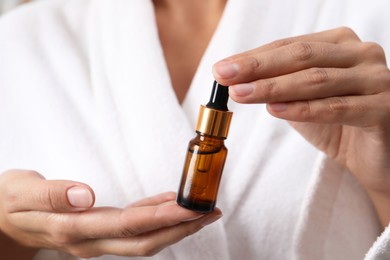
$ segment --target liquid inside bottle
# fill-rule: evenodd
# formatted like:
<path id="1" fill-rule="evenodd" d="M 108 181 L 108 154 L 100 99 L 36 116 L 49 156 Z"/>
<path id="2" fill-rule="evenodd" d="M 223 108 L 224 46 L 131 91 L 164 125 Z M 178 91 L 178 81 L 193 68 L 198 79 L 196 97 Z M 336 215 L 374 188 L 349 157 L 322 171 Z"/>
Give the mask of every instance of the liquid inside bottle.
<path id="1" fill-rule="evenodd" d="M 222 175 L 224 165 L 227 154 L 227 150 L 224 144 L 224 138 L 220 138 L 211 136 L 206 136 L 198 133 L 197 137 L 190 142 L 185 163 L 177 200 L 178 204 L 189 209 L 202 212 L 210 212 L 214 210 L 217 198 L 219 185 Z"/>
<path id="2" fill-rule="evenodd" d="M 201 212 L 210 212 L 214 210 L 216 203 L 218 191 L 227 154 L 227 150 L 223 142 L 227 138 L 232 115 L 227 106 L 229 96 L 228 93 L 228 87 L 221 85 L 214 81 L 210 99 L 206 106 L 201 105 L 198 120 L 196 127 L 197 136 L 190 141 L 177 197 L 177 203 L 185 208 Z"/>

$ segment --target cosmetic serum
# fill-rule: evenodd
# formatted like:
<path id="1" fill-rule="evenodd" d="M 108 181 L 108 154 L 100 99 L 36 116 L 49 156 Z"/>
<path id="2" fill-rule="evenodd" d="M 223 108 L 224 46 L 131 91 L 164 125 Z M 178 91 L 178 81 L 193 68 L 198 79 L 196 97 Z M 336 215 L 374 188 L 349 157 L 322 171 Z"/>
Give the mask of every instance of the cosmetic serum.
<path id="1" fill-rule="evenodd" d="M 228 111 L 227 105 L 229 97 L 227 87 L 214 82 L 211 96 L 209 101 L 206 106 L 201 105 L 196 130 L 196 137 L 190 141 L 189 145 L 177 198 L 177 203 L 181 206 L 191 210 L 202 212 L 210 212 L 214 210 L 216 203 L 219 186 L 227 154 L 227 149 L 224 144 L 224 141 L 227 137 L 233 112 Z"/>

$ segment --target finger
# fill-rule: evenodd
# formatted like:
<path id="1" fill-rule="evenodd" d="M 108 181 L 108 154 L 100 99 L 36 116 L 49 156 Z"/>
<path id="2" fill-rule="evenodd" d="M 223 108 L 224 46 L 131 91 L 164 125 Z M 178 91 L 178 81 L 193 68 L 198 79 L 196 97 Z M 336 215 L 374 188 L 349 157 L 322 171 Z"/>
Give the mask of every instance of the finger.
<path id="1" fill-rule="evenodd" d="M 234 60 L 239 58 L 242 56 L 252 56 L 258 53 L 264 52 L 272 50 L 299 42 L 320 42 L 333 44 L 348 43 L 352 43 L 361 42 L 361 41 L 354 31 L 347 27 L 342 27 L 338 28 L 315 33 L 302 35 L 278 40 L 269 43 L 248 51 L 238 54 L 232 56 L 223 60 Z"/>
<path id="2" fill-rule="evenodd" d="M 231 79 L 236 75 L 239 70 L 238 66 L 235 61 L 250 58 L 247 62 L 251 63 L 250 57 L 261 54 L 268 51 L 278 49 L 290 45 L 299 43 L 312 42 L 327 43 L 331 44 L 350 43 L 357 43 L 361 41 L 354 31 L 347 27 L 341 27 L 335 29 L 309 34 L 292 37 L 278 40 L 272 42 L 246 52 L 240 53 L 224 59 L 214 64 L 213 68 L 213 72 L 214 76 L 219 83 L 226 85 L 236 84 L 239 82 L 230 82 L 229 79 Z M 257 61 L 252 60 L 252 64 L 256 65 Z"/>
<path id="3" fill-rule="evenodd" d="M 104 210 L 94 215 L 95 211 L 82 213 L 79 218 L 73 220 L 69 225 L 77 227 L 80 233 L 89 238 L 125 237 L 129 237 L 166 227 L 177 225 L 178 223 L 190 221 L 202 217 L 204 214 L 199 213 L 185 209 L 177 205 L 175 201 L 170 201 L 154 206 L 133 207 L 124 209 L 111 209 L 111 211 L 106 211 Z M 102 226 L 97 230 L 93 223 L 101 223 Z"/>
<path id="4" fill-rule="evenodd" d="M 351 67 L 359 63 L 362 59 L 362 52 L 365 46 L 364 44 L 344 44 L 340 45 L 328 43 L 312 42 L 297 42 L 286 46 L 260 53 L 255 53 L 249 56 L 241 56 L 231 60 L 221 62 L 214 65 L 214 76 L 219 83 L 229 86 L 241 83 L 251 82 L 259 79 L 263 79 L 282 75 L 313 67 L 327 68 L 325 67 L 344 68 Z"/>
<path id="5" fill-rule="evenodd" d="M 229 94 L 232 99 L 240 103 L 264 103 L 289 102 L 299 100 L 306 100 L 326 98 L 334 96 L 357 95 L 370 95 L 379 93 L 390 89 L 386 84 L 381 72 L 382 70 L 381 66 L 370 66 L 368 67 L 356 67 L 348 69 L 330 68 L 312 68 L 281 76 L 259 80 L 249 83 L 234 85 L 229 88 Z"/>
<path id="6" fill-rule="evenodd" d="M 176 193 L 174 192 L 165 192 L 167 193 L 163 193 L 150 197 L 146 198 L 136 202 L 129 205 L 129 207 L 133 207 L 150 206 L 161 204 L 165 202 L 175 200 L 176 196 Z"/>
<path id="7" fill-rule="evenodd" d="M 333 43 L 337 44 L 338 43 L 359 42 L 361 41 L 355 32 L 351 29 L 347 27 L 341 27 L 337 28 L 314 33 L 285 38 L 283 39 L 277 40 L 240 54 L 232 56 L 233 57 L 241 55 L 252 55 L 255 53 L 262 52 L 278 48 L 298 42 L 320 42 Z"/>
<path id="8" fill-rule="evenodd" d="M 222 214 L 220 210 L 216 209 L 215 211 L 205 216 L 200 219 L 189 222 L 178 224 L 178 225 L 162 229 L 138 236 L 124 239 L 104 239 L 86 242 L 79 245 L 75 248 L 73 253 L 86 257 L 97 256 L 105 254 L 110 254 L 124 256 L 152 256 L 168 246 L 176 243 L 184 238 L 197 232 L 204 227 L 212 223 L 221 218 Z"/>
<path id="9" fill-rule="evenodd" d="M 43 232 L 52 236 L 54 241 L 61 241 L 61 243 L 72 243 L 86 239 L 105 238 L 119 238 L 135 236 L 139 234 L 178 224 L 200 218 L 205 215 L 185 209 L 177 205 L 174 200 L 155 206 L 131 207 L 123 209 L 103 207 L 91 209 L 87 211 L 76 213 L 67 213 L 55 214 L 36 211 L 13 213 L 11 220 L 14 225 L 32 232 Z"/>
<path id="10" fill-rule="evenodd" d="M 268 111 L 274 116 L 292 121 L 334 124 L 342 124 L 354 126 L 365 127 L 381 124 L 386 125 L 388 121 L 388 108 L 386 107 L 389 99 L 389 93 L 382 93 L 380 94 L 365 96 L 354 96 L 334 97 L 322 99 L 305 101 L 300 101 L 284 103 L 275 103 L 267 105 Z"/>
<path id="11" fill-rule="evenodd" d="M 5 189 L 6 203 L 6 208 L 10 213 L 14 212 L 34 210 L 38 211 L 57 212 L 68 212 L 81 211 L 89 208 L 93 206 L 95 198 L 93 191 L 88 185 L 78 182 L 63 180 L 64 181 L 54 180 L 45 180 L 41 174 L 33 171 L 18 170 L 14 170 L 11 172 L 7 173 Z"/>

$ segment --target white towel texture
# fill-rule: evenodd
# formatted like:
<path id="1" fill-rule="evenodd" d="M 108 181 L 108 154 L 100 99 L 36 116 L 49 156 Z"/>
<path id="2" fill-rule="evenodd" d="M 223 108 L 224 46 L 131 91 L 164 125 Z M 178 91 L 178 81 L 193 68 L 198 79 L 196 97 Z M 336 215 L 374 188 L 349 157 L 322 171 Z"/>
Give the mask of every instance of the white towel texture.
<path id="1" fill-rule="evenodd" d="M 177 191 L 188 141 L 193 137 L 199 106 L 208 101 L 213 80 L 210 66 L 220 59 L 261 45 L 277 39 L 343 26 L 351 26 L 364 41 L 378 41 L 390 54 L 390 2 L 386 0 L 365 1 L 361 0 L 298 0 L 294 1 L 274 0 L 229 0 L 220 23 L 202 59 L 183 104 L 178 103 L 172 87 L 158 36 L 152 2 L 145 0 L 49 0 L 27 5 L 0 18 L 0 172 L 10 168 L 35 169 L 50 179 L 69 179 L 84 182 L 92 186 L 96 193 L 98 206 L 124 206 L 136 200 L 165 191 Z M 217 203 L 224 213 L 224 218 L 194 235 L 162 251 L 151 259 L 187 260 L 318 259 L 334 260 L 363 259 L 371 247 L 367 259 L 388 259 L 390 232 L 386 230 L 372 248 L 381 231 L 369 198 L 352 176 L 309 144 L 285 122 L 270 116 L 263 105 L 245 105 L 229 102 L 229 107 L 234 113 L 230 134 L 226 143 L 229 153 Z M 35 259 L 76 259 L 63 253 L 42 249 Z M 139 259 L 110 256 L 103 256 L 97 259 Z"/>
<path id="2" fill-rule="evenodd" d="M 20 4 L 21 4 L 21 1 L 19 0 L 1 0 L 0 3 L 0 14 L 1 14 L 12 9 L 13 8 L 14 8 Z"/>

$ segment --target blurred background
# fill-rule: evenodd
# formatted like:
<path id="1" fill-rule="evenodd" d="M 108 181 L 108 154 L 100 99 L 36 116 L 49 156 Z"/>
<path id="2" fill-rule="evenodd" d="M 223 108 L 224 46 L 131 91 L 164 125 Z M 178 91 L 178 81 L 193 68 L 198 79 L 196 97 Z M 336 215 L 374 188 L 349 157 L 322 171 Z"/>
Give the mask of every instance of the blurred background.
<path id="1" fill-rule="evenodd" d="M 34 0 L 0 0 L 0 14 L 2 14 L 21 4 L 33 1 Z"/>

